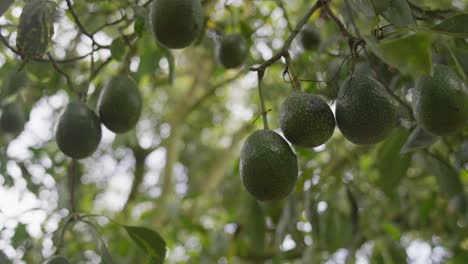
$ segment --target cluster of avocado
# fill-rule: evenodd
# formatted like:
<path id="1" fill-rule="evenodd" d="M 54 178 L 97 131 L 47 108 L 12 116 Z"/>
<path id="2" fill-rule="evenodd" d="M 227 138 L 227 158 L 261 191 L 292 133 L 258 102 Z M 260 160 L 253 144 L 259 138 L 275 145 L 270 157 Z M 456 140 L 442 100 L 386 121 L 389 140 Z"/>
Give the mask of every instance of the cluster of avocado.
<path id="1" fill-rule="evenodd" d="M 154 0 L 151 9 L 151 21 L 153 34 L 157 43 L 170 49 L 182 49 L 187 47 L 193 43 L 200 35 L 204 25 L 203 14 L 203 8 L 200 0 Z M 246 38 L 240 34 L 235 33 L 222 36 L 217 46 L 216 53 L 217 61 L 227 69 L 237 68 L 243 64 L 248 55 L 248 44 Z"/>
<path id="2" fill-rule="evenodd" d="M 280 112 L 280 126 L 285 138 L 293 145 L 310 148 L 316 147 L 326 143 L 331 138 L 336 124 L 344 137 L 352 143 L 362 145 L 371 145 L 382 141 L 388 137 L 397 125 L 397 111 L 390 95 L 379 81 L 363 73 L 357 73 L 348 77 L 341 86 L 336 103 L 335 117 L 331 109 L 324 99 L 318 96 L 301 92 L 294 92 L 283 102 Z M 243 146 L 240 156 L 240 173 L 241 179 L 247 191 L 257 199 L 263 201 L 284 199 L 293 189 L 298 176 L 298 168 L 295 154 L 285 139 L 275 132 L 268 130 L 258 130 L 249 136 Z M 465 84 L 450 67 L 443 65 L 435 65 L 434 74 L 422 76 L 418 79 L 413 100 L 415 117 L 419 125 L 430 133 L 440 136 L 447 136 L 461 130 L 466 125 L 468 118 L 468 91 Z M 319 44 L 311 45 L 312 40 L 320 39 L 308 28 L 302 36 L 303 45 L 306 50 Z M 306 42 L 303 38 L 309 38 Z"/>
<path id="3" fill-rule="evenodd" d="M 120 75 L 114 77 L 105 87 L 100 93 L 97 107 L 99 116 L 83 102 L 79 101 L 70 102 L 66 107 L 59 119 L 55 133 L 57 145 L 62 152 L 73 159 L 83 159 L 93 154 L 96 150 L 101 140 L 102 134 L 101 127 L 101 123 L 115 133 L 124 133 L 134 128 L 138 121 L 142 110 L 142 98 L 136 82 L 129 76 Z"/>

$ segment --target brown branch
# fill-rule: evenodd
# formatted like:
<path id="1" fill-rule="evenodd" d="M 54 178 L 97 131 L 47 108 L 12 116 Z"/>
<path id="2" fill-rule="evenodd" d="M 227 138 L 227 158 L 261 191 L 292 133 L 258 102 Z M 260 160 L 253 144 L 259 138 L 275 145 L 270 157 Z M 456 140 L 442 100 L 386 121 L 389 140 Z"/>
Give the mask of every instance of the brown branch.
<path id="1" fill-rule="evenodd" d="M 75 23 L 78 27 L 80 31 L 92 41 L 94 45 L 101 48 L 102 47 L 107 47 L 102 45 L 101 45 L 98 43 L 96 41 L 93 34 L 89 33 L 81 22 L 75 11 L 71 2 L 71 0 L 66 0 L 66 1 L 68 8 L 69 11 L 73 18 Z"/>
<path id="2" fill-rule="evenodd" d="M 276 53 L 273 57 L 268 60 L 264 62 L 259 66 L 255 66 L 250 68 L 251 71 L 264 71 L 270 66 L 279 60 L 287 52 L 293 41 L 298 34 L 302 28 L 308 21 L 313 14 L 319 9 L 324 6 L 328 4 L 330 0 L 318 0 L 308 11 L 299 22 L 288 38 L 283 46 L 278 53 Z"/>

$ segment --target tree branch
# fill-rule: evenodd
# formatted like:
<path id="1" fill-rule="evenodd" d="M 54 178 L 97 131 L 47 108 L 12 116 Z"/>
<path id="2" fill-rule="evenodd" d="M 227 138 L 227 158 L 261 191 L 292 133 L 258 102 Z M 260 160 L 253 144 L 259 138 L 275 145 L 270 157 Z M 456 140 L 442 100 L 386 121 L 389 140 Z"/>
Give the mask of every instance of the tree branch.
<path id="1" fill-rule="evenodd" d="M 308 11 L 299 22 L 288 38 L 283 46 L 278 53 L 276 53 L 273 57 L 268 60 L 264 62 L 259 66 L 255 66 L 250 68 L 251 71 L 264 71 L 270 66 L 280 59 L 289 49 L 293 41 L 298 34 L 301 30 L 303 26 L 307 23 L 311 16 L 320 8 L 327 5 L 330 0 L 318 0 Z"/>

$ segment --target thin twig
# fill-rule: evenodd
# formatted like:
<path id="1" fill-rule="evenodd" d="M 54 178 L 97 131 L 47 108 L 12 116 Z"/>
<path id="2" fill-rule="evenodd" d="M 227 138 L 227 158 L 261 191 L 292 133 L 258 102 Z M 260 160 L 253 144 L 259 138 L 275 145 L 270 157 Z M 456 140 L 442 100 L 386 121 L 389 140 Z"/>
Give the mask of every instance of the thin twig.
<path id="1" fill-rule="evenodd" d="M 71 91 L 79 97 L 81 97 L 81 94 L 74 86 L 69 75 L 60 68 L 59 66 L 52 57 L 50 53 L 47 53 L 48 57 L 52 64 L 55 70 L 60 74 L 65 77 L 67 85 Z"/>

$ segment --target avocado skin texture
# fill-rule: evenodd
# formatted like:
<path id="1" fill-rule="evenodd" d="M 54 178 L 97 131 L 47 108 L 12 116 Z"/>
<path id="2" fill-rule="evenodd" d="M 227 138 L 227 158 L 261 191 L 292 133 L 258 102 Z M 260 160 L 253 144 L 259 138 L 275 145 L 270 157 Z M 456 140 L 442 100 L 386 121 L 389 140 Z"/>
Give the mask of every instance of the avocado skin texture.
<path id="1" fill-rule="evenodd" d="M 442 65 L 435 65 L 433 76 L 425 75 L 420 77 L 417 82 L 413 100 L 414 102 L 414 111 L 416 119 L 421 126 L 427 131 L 435 135 L 444 136 L 454 133 L 460 130 L 466 125 L 468 118 L 468 90 L 464 83 L 449 66 Z"/>
<path id="2" fill-rule="evenodd" d="M 23 109 L 21 104 L 17 103 L 11 103 L 6 105 L 1 115 L 0 120 L 0 127 L 3 132 L 15 135 L 20 134 L 24 130 L 24 126 L 26 122 L 26 117 Z"/>
<path id="3" fill-rule="evenodd" d="M 157 42 L 166 47 L 172 49 L 181 49 L 188 46 L 198 37 L 202 30 L 204 22 L 203 19 L 203 9 L 200 0 L 154 0 L 151 9 L 151 20 L 153 33 Z"/>
<path id="4" fill-rule="evenodd" d="M 321 37 L 318 31 L 313 27 L 309 25 L 307 25 L 301 30 L 300 39 L 303 48 L 306 50 L 314 50 L 318 48 L 320 44 L 321 40 Z"/>
<path id="5" fill-rule="evenodd" d="M 53 257 L 45 261 L 43 264 L 70 264 L 70 262 L 65 258 L 61 256 L 53 256 Z"/>
<path id="6" fill-rule="evenodd" d="M 59 119 L 55 135 L 57 144 L 61 151 L 68 156 L 74 159 L 82 159 L 87 157 L 94 153 L 100 142 L 102 135 L 101 126 L 98 116 L 82 102 L 75 101 L 68 104 L 64 111 L 61 115 Z"/>
<path id="7" fill-rule="evenodd" d="M 242 65 L 247 58 L 248 54 L 248 44 L 246 39 L 242 35 L 238 34 L 233 34 L 231 35 L 224 36 L 218 46 L 217 52 L 217 56 L 219 61 L 224 67 L 229 69 L 232 68 L 236 68 Z"/>
<path id="8" fill-rule="evenodd" d="M 390 97 L 383 86 L 376 80 L 367 76 L 357 74 L 347 78 L 339 92 L 336 107 L 336 121 L 339 128 L 345 138 L 354 143 L 364 145 L 374 144 L 383 140 L 390 134 L 395 126 L 397 119 L 397 113 Z"/>
<path id="9" fill-rule="evenodd" d="M 300 92 L 291 94 L 282 104 L 280 114 L 280 125 L 286 139 L 293 144 L 302 147 L 316 147 L 323 144 L 331 138 L 335 128 L 335 118 L 332 111 L 326 102 L 320 96 Z"/>
<path id="10" fill-rule="evenodd" d="M 297 180 L 298 172 L 297 158 L 287 142 L 280 135 L 273 131 L 269 130 L 257 130 L 246 139 L 240 154 L 240 177 L 247 191 L 257 199 L 262 201 L 279 200 L 285 198 L 293 189 Z"/>
<path id="11" fill-rule="evenodd" d="M 134 128 L 140 117 L 142 110 L 142 106 L 143 106 L 141 94 L 135 81 L 130 76 L 114 76 L 111 80 L 101 92 L 98 101 L 98 111 L 101 122 L 110 130 L 116 133 L 124 133 Z"/>

